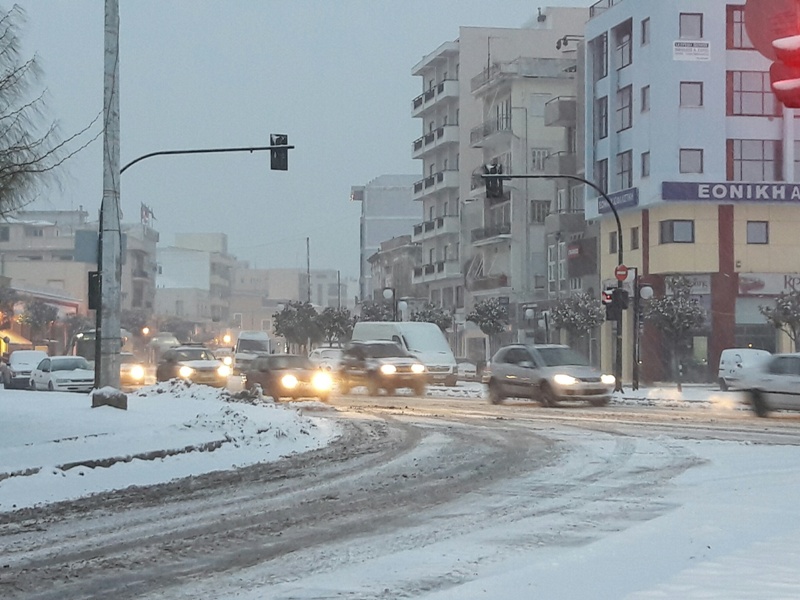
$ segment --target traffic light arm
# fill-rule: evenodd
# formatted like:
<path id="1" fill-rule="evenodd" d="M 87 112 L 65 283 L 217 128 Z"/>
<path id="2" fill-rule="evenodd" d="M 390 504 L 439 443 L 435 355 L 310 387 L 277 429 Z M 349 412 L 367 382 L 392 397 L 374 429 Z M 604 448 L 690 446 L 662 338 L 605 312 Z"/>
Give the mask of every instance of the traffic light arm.
<path id="1" fill-rule="evenodd" d="M 141 156 L 128 163 L 119 170 L 121 174 L 130 167 L 137 163 L 154 156 L 170 155 L 191 154 L 221 153 L 238 152 L 246 152 L 267 151 L 283 149 L 289 150 L 296 148 L 292 145 L 271 145 L 267 146 L 247 147 L 225 148 L 194 149 L 184 150 L 168 150 L 152 152 Z"/>

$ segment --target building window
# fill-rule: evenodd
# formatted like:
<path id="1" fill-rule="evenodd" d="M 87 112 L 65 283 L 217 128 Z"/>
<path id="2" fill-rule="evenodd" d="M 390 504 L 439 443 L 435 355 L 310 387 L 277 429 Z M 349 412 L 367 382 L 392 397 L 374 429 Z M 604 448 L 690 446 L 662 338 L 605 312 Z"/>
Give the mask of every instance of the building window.
<path id="1" fill-rule="evenodd" d="M 608 96 L 598 98 L 595 102 L 596 119 L 595 120 L 595 131 L 596 139 L 603 139 L 607 137 L 608 133 Z"/>
<path id="2" fill-rule="evenodd" d="M 550 201 L 536 200 L 532 200 L 530 203 L 530 222 L 533 223 L 543 224 L 548 213 L 549 215 Z"/>
<path id="3" fill-rule="evenodd" d="M 8 227 L 0 227 L 0 242 L 5 242 L 10 240 L 10 228 Z"/>
<path id="4" fill-rule="evenodd" d="M 726 45 L 727 49 L 744 49 L 748 50 L 755 49 L 745 29 L 744 10 L 744 6 L 740 5 L 729 5 L 727 9 L 726 34 Z"/>
<path id="5" fill-rule="evenodd" d="M 726 75 L 727 79 L 726 108 L 727 115 L 744 116 L 778 116 L 782 114 L 781 107 L 771 90 L 769 73 L 758 71 L 728 71 Z"/>
<path id="6" fill-rule="evenodd" d="M 641 88 L 641 112 L 649 112 L 650 108 L 650 86 L 646 85 Z"/>
<path id="7" fill-rule="evenodd" d="M 629 85 L 617 91 L 617 108 L 616 112 L 617 116 L 617 132 L 622 131 L 632 127 L 632 86 Z"/>
<path id="8" fill-rule="evenodd" d="M 531 148 L 531 167 L 534 172 L 544 172 L 545 168 L 545 162 L 551 151 L 551 148 Z"/>
<path id="9" fill-rule="evenodd" d="M 641 153 L 641 178 L 649 177 L 650 173 L 650 152 L 649 151 Z"/>
<path id="10" fill-rule="evenodd" d="M 680 13 L 679 30 L 679 37 L 682 39 L 701 39 L 703 36 L 703 17 L 702 13 Z"/>
<path id="11" fill-rule="evenodd" d="M 680 107 L 703 107 L 703 82 L 680 82 Z"/>
<path id="12" fill-rule="evenodd" d="M 639 249 L 640 244 L 639 239 L 639 227 L 632 227 L 630 231 L 630 249 L 635 250 Z"/>
<path id="13" fill-rule="evenodd" d="M 632 21 L 627 21 L 614 29 L 614 34 L 616 46 L 615 61 L 618 70 L 624 68 L 632 63 Z"/>
<path id="14" fill-rule="evenodd" d="M 650 41 L 650 18 L 646 18 L 641 21 L 641 45 L 648 45 Z"/>
<path id="15" fill-rule="evenodd" d="M 607 76 L 608 72 L 607 34 L 605 33 L 591 41 L 593 61 L 593 80 L 596 82 Z"/>
<path id="16" fill-rule="evenodd" d="M 612 231 L 614 232 L 609 232 L 608 237 L 608 244 L 609 254 L 618 254 L 618 231 Z"/>
<path id="17" fill-rule="evenodd" d="M 594 182 L 599 188 L 605 192 L 608 190 L 608 159 L 603 159 L 595 162 L 594 173 Z"/>
<path id="18" fill-rule="evenodd" d="M 690 220 L 668 220 L 660 222 L 660 244 L 677 243 L 694 243 L 694 221 Z"/>
<path id="19" fill-rule="evenodd" d="M 767 221 L 748 221 L 746 226 L 747 244 L 768 244 L 769 240 L 769 230 Z"/>
<path id="20" fill-rule="evenodd" d="M 783 181 L 781 142 L 776 140 L 747 140 L 733 139 L 727 141 L 728 164 L 727 169 L 728 180 L 735 181 Z"/>
<path id="21" fill-rule="evenodd" d="M 43 228 L 37 227 L 24 227 L 24 233 L 25 237 L 43 237 L 44 233 Z"/>
<path id="22" fill-rule="evenodd" d="M 703 156 L 703 149 L 680 149 L 680 173 L 704 173 Z"/>
<path id="23" fill-rule="evenodd" d="M 622 190 L 631 188 L 633 184 L 632 171 L 632 151 L 628 150 L 617 154 L 617 168 L 616 172 L 617 178 L 617 189 Z"/>

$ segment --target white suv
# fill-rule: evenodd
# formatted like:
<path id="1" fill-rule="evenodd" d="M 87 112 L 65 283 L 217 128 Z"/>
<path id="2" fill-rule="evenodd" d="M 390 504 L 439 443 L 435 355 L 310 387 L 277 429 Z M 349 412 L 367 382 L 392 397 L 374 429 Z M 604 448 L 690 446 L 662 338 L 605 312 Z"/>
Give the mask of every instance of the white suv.
<path id="1" fill-rule="evenodd" d="M 795 410 L 800 409 L 800 353 L 790 353 L 788 354 L 776 354 L 764 362 L 742 371 L 739 387 L 744 390 L 748 400 L 757 416 L 763 417 L 767 416 L 769 411 L 782 409 Z"/>

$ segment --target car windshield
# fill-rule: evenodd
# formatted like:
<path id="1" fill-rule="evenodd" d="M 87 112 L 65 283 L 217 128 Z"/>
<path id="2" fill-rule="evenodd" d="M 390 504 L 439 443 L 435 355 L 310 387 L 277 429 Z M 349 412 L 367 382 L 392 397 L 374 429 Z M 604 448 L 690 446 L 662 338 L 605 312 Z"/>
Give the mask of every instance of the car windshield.
<path id="1" fill-rule="evenodd" d="M 270 368 L 275 369 L 308 369 L 313 368 L 308 358 L 300 356 L 288 355 L 283 356 L 274 356 L 270 357 Z"/>
<path id="2" fill-rule="evenodd" d="M 14 351 L 9 358 L 9 362 L 12 366 L 16 364 L 37 364 L 48 355 L 46 353 L 38 351 Z"/>
<path id="3" fill-rule="evenodd" d="M 386 343 L 388 344 L 376 344 L 368 346 L 368 352 L 369 356 L 377 358 L 394 357 L 405 357 L 409 355 L 398 345 Z"/>
<path id="4" fill-rule="evenodd" d="M 54 358 L 51 361 L 51 371 L 70 371 L 78 369 L 85 369 L 89 370 L 90 366 L 84 357 L 69 357 L 60 359 Z"/>
<path id="5" fill-rule="evenodd" d="M 544 348 L 535 348 L 546 366 L 560 366 L 569 365 L 588 366 L 588 361 L 581 355 L 570 348 L 566 347 L 548 347 Z"/>
<path id="6" fill-rule="evenodd" d="M 238 343 L 238 351 L 243 352 L 269 352 L 270 350 L 268 340 L 246 339 L 240 339 Z"/>
<path id="7" fill-rule="evenodd" d="M 451 352 L 450 346 L 438 326 L 433 325 L 432 327 L 410 327 L 402 332 L 403 337 L 409 350 L 416 351 L 445 352 Z"/>
<path id="8" fill-rule="evenodd" d="M 188 348 L 174 351 L 177 361 L 209 360 L 215 360 L 214 355 L 205 348 Z"/>

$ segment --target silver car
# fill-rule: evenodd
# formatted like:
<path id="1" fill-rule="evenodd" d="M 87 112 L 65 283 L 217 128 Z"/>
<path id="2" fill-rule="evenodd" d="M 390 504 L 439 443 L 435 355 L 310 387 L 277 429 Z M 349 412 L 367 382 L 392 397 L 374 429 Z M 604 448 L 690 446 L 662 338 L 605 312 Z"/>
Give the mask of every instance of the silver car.
<path id="1" fill-rule="evenodd" d="M 766 417 L 771 410 L 800 410 L 800 353 L 774 354 L 765 361 L 742 371 L 739 383 L 739 387 L 744 390 L 745 395 L 757 416 Z"/>
<path id="2" fill-rule="evenodd" d="M 586 401 L 597 407 L 608 404 L 616 381 L 613 375 L 602 374 L 588 363 L 581 355 L 565 345 L 528 345 L 516 344 L 503 347 L 494 355 L 491 362 L 484 371 L 483 381 L 488 387 L 490 402 L 497 404 L 509 397 L 529 398 L 540 401 L 544 406 L 557 406 L 561 400 Z"/>

